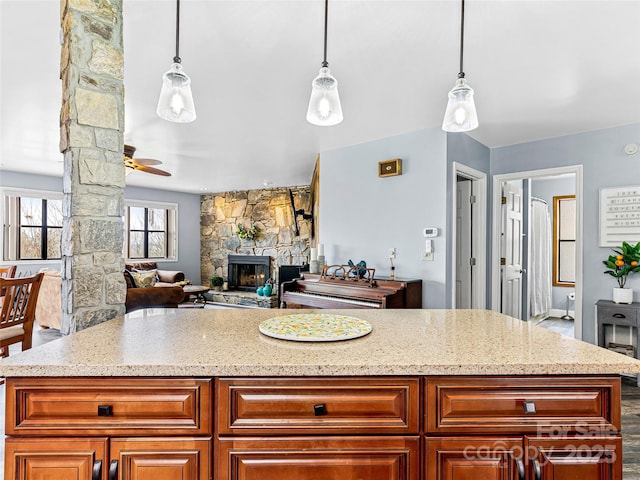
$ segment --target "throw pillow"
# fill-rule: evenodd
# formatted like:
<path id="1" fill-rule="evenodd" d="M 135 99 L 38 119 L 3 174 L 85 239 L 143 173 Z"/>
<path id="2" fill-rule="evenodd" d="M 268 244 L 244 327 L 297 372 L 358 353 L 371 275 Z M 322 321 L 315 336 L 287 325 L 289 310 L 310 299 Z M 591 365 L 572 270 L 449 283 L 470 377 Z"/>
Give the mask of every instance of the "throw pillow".
<path id="1" fill-rule="evenodd" d="M 136 287 L 140 288 L 147 287 L 153 287 L 157 280 L 157 270 L 149 270 L 147 271 L 132 271 L 131 274 L 134 280 Z"/>

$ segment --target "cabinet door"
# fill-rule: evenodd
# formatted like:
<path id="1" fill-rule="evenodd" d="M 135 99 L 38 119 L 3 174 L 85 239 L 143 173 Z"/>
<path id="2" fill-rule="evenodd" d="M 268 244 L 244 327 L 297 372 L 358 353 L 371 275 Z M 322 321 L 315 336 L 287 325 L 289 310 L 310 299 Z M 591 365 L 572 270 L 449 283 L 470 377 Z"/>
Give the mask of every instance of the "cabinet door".
<path id="1" fill-rule="evenodd" d="M 210 480 L 211 457 L 210 453 L 211 443 L 210 438 L 180 438 L 116 438 L 111 440 L 111 462 L 108 469 L 118 474 L 110 474 L 109 480 L 135 479 L 142 480 Z"/>
<path id="2" fill-rule="evenodd" d="M 275 438 L 225 438 L 219 440 L 215 456 L 216 468 L 216 480 L 325 480 L 329 479 L 352 480 L 419 480 L 419 437 L 307 437 L 303 439 L 299 437 Z"/>
<path id="3" fill-rule="evenodd" d="M 426 453 L 426 480 L 518 480 L 524 476 L 523 445 L 521 437 L 508 438 L 504 437 L 453 437 L 449 438 L 427 438 L 425 443 Z"/>
<path id="4" fill-rule="evenodd" d="M 549 480 L 556 479 L 603 480 L 622 480 L 622 444 L 621 437 L 616 435 L 604 435 L 600 437 L 586 436 L 578 436 L 559 438 L 538 438 L 525 437 L 525 450 L 528 456 L 527 468 L 531 479 Z"/>
<path id="5" fill-rule="evenodd" d="M 4 478 L 8 480 L 107 480 L 107 438 L 5 438 L 5 449 Z"/>

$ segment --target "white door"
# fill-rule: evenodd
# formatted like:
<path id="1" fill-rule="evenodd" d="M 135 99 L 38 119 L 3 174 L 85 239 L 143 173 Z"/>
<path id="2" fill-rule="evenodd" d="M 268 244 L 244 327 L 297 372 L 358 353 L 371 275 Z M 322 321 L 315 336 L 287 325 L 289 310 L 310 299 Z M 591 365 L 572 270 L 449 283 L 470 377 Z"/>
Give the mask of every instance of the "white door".
<path id="1" fill-rule="evenodd" d="M 501 286 L 501 312 L 515 318 L 522 319 L 522 272 L 522 201 L 523 189 L 521 180 L 514 180 L 502 183 L 502 230 L 501 235 L 502 239 L 501 252 L 502 277 Z"/>
<path id="2" fill-rule="evenodd" d="M 455 308 L 467 309 L 472 308 L 472 267 L 471 263 L 472 253 L 472 205 L 471 201 L 472 189 L 472 180 L 459 178 L 456 184 L 456 265 L 456 303 Z"/>

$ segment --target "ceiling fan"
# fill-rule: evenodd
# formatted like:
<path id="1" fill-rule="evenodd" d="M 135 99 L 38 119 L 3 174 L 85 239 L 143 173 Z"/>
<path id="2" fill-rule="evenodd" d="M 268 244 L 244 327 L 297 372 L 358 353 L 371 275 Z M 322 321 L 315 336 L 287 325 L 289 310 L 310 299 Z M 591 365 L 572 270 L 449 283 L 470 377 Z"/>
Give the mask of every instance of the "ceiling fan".
<path id="1" fill-rule="evenodd" d="M 153 165 L 159 165 L 163 163 L 157 159 L 133 158 L 136 148 L 130 145 L 124 145 L 124 161 L 127 173 L 128 174 L 135 170 L 162 176 L 171 176 L 171 173 L 161 169 L 153 167 Z"/>

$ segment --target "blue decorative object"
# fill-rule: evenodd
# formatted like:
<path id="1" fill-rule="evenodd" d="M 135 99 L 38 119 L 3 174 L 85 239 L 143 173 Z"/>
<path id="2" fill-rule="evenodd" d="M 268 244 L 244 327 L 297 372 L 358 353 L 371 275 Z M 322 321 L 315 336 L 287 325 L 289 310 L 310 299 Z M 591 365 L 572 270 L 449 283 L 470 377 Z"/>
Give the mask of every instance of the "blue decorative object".
<path id="1" fill-rule="evenodd" d="M 262 288 L 263 292 L 263 296 L 268 297 L 271 295 L 272 291 L 272 286 L 269 284 L 267 284 Z"/>
<path id="2" fill-rule="evenodd" d="M 263 296 L 264 292 L 264 287 L 258 287 L 256 291 L 257 295 L 262 296 Z"/>
<path id="3" fill-rule="evenodd" d="M 359 278 L 364 278 L 367 272 L 366 267 L 366 262 L 363 260 L 354 265 L 354 264 L 350 258 L 348 261 L 348 265 L 352 268 L 351 273 L 355 276 L 357 270 L 357 276 L 358 274 Z M 362 267 L 360 268 L 354 268 L 352 267 Z"/>

